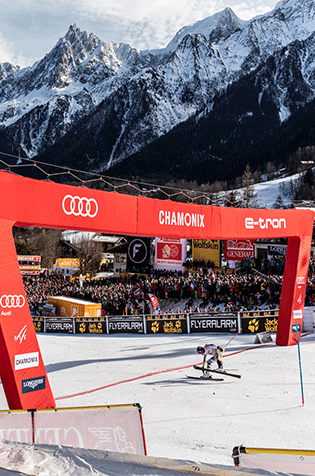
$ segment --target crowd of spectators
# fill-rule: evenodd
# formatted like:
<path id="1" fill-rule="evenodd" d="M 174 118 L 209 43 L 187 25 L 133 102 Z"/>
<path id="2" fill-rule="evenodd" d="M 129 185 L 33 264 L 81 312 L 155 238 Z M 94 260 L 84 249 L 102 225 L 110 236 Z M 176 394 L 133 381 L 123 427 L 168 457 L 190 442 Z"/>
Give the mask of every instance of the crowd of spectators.
<path id="1" fill-rule="evenodd" d="M 81 280 L 77 278 L 72 278 L 57 274 L 43 274 L 39 276 L 23 276 L 24 285 L 32 314 L 40 314 L 42 306 L 46 303 L 48 296 L 66 296 L 101 303 L 103 315 L 122 315 L 149 314 L 153 312 L 169 312 L 169 313 L 224 310 L 229 311 L 271 309 L 279 307 L 285 259 L 281 257 L 269 260 L 260 260 L 256 258 L 244 259 L 237 270 L 222 269 L 215 272 L 208 268 L 202 268 L 198 270 L 181 272 L 161 271 L 151 269 L 144 273 L 130 273 L 118 278 L 109 277 L 102 279 Z M 306 290 L 305 305 L 310 306 L 315 305 L 315 283 L 314 264 L 311 258 L 309 269 L 308 281 Z M 161 305 L 157 311 L 153 308 L 150 296 L 155 296 Z"/>
<path id="2" fill-rule="evenodd" d="M 233 310 L 252 310 L 264 308 L 275 308 L 279 306 L 282 281 L 282 275 L 275 275 L 271 278 L 247 271 L 237 272 L 223 271 L 212 273 L 205 269 L 198 272 L 182 272 L 156 271 L 152 270 L 146 275 L 133 274 L 118 278 L 111 278 L 81 281 L 77 278 L 71 278 L 56 274 L 36 276 L 24 276 L 24 285 L 32 314 L 39 314 L 42 306 L 46 303 L 48 296 L 65 296 L 101 303 L 103 315 L 115 315 L 148 314 L 153 312 L 150 295 L 154 295 L 168 312 L 198 311 Z"/>

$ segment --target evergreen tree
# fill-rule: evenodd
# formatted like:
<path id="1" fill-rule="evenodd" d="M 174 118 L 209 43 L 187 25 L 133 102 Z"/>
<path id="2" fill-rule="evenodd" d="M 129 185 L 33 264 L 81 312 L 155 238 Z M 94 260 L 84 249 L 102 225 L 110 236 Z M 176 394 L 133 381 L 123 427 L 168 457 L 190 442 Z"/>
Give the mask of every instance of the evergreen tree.
<path id="1" fill-rule="evenodd" d="M 251 169 L 248 163 L 242 176 L 242 187 L 243 189 L 242 194 L 243 192 L 242 199 L 242 207 L 245 208 L 253 208 L 257 207 L 257 194 L 255 191 L 254 186 Z"/>

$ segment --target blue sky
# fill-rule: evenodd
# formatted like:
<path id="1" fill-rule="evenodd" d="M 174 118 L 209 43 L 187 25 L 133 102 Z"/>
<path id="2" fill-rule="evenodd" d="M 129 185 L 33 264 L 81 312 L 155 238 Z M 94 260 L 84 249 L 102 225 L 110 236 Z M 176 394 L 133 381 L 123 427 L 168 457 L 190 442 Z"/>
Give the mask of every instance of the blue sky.
<path id="1" fill-rule="evenodd" d="M 230 6 L 239 18 L 247 20 L 272 10 L 277 3 L 277 0 L 250 0 L 246 1 L 232 0 L 138 0 L 134 1 L 126 0 L 51 0 L 47 3 L 39 0 L 0 0 L 1 9 L 0 26 L 0 62 L 9 62 L 23 66 L 29 66 L 49 52 L 59 39 L 65 35 L 70 25 L 76 23 L 79 28 L 95 34 L 102 40 L 106 42 L 119 42 L 128 43 L 139 49 L 164 48 L 180 28 L 212 15 Z"/>

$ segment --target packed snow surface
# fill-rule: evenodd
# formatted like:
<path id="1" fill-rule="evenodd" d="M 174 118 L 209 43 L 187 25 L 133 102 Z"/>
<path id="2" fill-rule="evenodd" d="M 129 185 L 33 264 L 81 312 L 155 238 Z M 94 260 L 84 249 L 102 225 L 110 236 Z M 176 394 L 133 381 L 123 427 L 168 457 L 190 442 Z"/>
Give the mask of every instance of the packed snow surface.
<path id="1" fill-rule="evenodd" d="M 226 348 L 223 361 L 225 367 L 241 374 L 241 380 L 225 376 L 223 382 L 211 382 L 188 379 L 186 375 L 200 375 L 192 366 L 201 363 L 201 358 L 196 352 L 197 346 L 211 342 L 224 347 L 233 335 L 204 333 L 189 335 L 84 335 L 38 334 L 39 342 L 57 407 L 66 407 L 139 403 L 141 407 L 148 456 L 195 462 L 200 464 L 223 465 L 233 469 L 232 449 L 236 446 L 315 450 L 314 425 L 315 403 L 315 337 L 313 333 L 302 336 L 300 348 L 303 386 L 305 401 L 303 406 L 297 346 L 279 347 L 275 345 L 275 334 L 272 342 L 265 345 L 255 344 L 255 335 L 237 335 Z M 16 471 L 49 476 L 66 474 L 117 474 L 106 468 L 106 462 L 94 473 L 88 466 L 88 454 L 74 459 L 81 468 L 64 467 L 64 460 L 70 461 L 61 449 L 55 452 L 55 458 L 44 456 L 40 459 L 37 452 L 8 447 L 6 442 L 0 445 L 0 466 Z M 2 409 L 8 408 L 3 390 L 0 399 Z M 168 473 L 151 470 L 141 474 L 157 475 Z M 35 460 L 45 462 L 36 469 Z M 20 454 L 20 459 L 12 457 L 16 452 Z M 125 474 L 140 474 L 131 470 Z"/>

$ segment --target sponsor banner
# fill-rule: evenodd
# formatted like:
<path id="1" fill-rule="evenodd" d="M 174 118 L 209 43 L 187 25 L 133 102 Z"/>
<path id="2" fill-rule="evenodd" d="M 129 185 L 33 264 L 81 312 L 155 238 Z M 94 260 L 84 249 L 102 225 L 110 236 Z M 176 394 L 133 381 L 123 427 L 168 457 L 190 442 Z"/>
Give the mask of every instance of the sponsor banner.
<path id="1" fill-rule="evenodd" d="M 43 332 L 45 331 L 44 326 L 44 318 L 41 318 L 33 317 L 33 322 L 34 328 L 36 332 Z"/>
<path id="2" fill-rule="evenodd" d="M 187 249 L 187 239 L 175 239 L 159 238 L 155 238 L 155 260 L 154 269 L 161 269 L 177 271 L 183 271 L 184 269 L 183 263 L 186 261 Z"/>
<path id="3" fill-rule="evenodd" d="M 192 257 L 193 261 L 204 261 L 207 266 L 207 263 L 212 261 L 215 267 L 220 267 L 220 240 L 192 240 Z"/>
<path id="4" fill-rule="evenodd" d="M 165 334 L 169 333 L 176 334 L 185 334 L 188 332 L 187 325 L 187 319 L 185 315 L 151 315 L 147 316 L 146 325 L 148 334 Z"/>
<path id="5" fill-rule="evenodd" d="M 73 319 L 71 318 L 51 318 L 47 317 L 45 320 L 46 324 L 46 333 L 68 333 L 72 334 L 74 331 Z"/>
<path id="6" fill-rule="evenodd" d="M 131 270 L 131 269 L 135 268 L 139 269 L 143 268 L 147 268 L 149 266 L 150 258 L 150 238 L 127 237 L 128 248 L 127 251 L 127 269 Z"/>
<path id="7" fill-rule="evenodd" d="M 214 312 L 215 313 L 196 313 L 190 314 L 189 318 L 190 324 L 190 333 L 205 332 L 221 332 L 225 333 L 230 332 L 237 332 L 238 328 L 238 324 L 237 313 L 222 313 L 222 314 Z"/>
<path id="8" fill-rule="evenodd" d="M 117 333 L 144 333 L 144 319 L 141 317 L 137 317 L 130 316 L 126 317 L 108 317 L 108 334 Z"/>
<path id="9" fill-rule="evenodd" d="M 146 454 L 144 434 L 141 417 L 141 408 L 139 404 L 128 404 L 122 405 L 57 409 L 37 412 L 36 410 L 10 412 L 0 411 L 0 439 L 16 442 L 55 445 L 61 445 L 79 448 L 92 449 L 123 453 L 142 455 Z M 38 378 L 23 380 L 26 394 L 34 395 L 45 380 L 43 376 Z"/>
<path id="10" fill-rule="evenodd" d="M 89 321 L 81 319 L 75 319 L 75 333 L 78 334 L 106 334 L 106 325 L 105 321 Z"/>
<path id="11" fill-rule="evenodd" d="M 45 376 L 40 376 L 42 377 L 33 378 L 22 380 L 22 393 L 28 393 L 36 391 L 45 389 L 46 385 L 45 378 Z"/>
<path id="12" fill-rule="evenodd" d="M 93 408 L 61 409 L 53 411 L 34 412 L 34 419 L 35 443 L 40 444 L 61 445 L 88 449 L 145 455 L 145 445 L 139 409 L 138 405 L 119 405 L 115 406 Z"/>
<path id="13" fill-rule="evenodd" d="M 79 268 L 80 266 L 80 260 L 77 258 L 58 258 L 55 260 L 54 267 L 70 267 Z"/>
<path id="14" fill-rule="evenodd" d="M 12 412 L 0 411 L 0 440 L 7 440 L 13 442 L 32 443 L 32 416 L 31 412 L 26 411 L 16 412 Z"/>
<path id="15" fill-rule="evenodd" d="M 41 256 L 35 255 L 18 255 L 18 261 L 28 261 L 41 262 Z"/>
<path id="16" fill-rule="evenodd" d="M 226 239 L 224 249 L 225 255 L 225 259 L 228 260 L 240 261 L 244 258 L 255 257 L 255 248 L 254 241 L 256 240 L 250 239 L 239 240 L 235 239 L 227 240 Z"/>
<path id="17" fill-rule="evenodd" d="M 278 322 L 279 310 L 275 310 L 265 311 L 262 310 L 258 311 L 240 312 L 242 333 L 253 334 L 264 332 L 277 332 Z"/>
<path id="18" fill-rule="evenodd" d="M 39 365 L 39 352 L 32 352 L 34 353 L 30 353 L 15 355 L 14 358 L 15 368 L 14 368 L 16 371 L 19 370 L 31 368 L 40 366 Z"/>
<path id="19" fill-rule="evenodd" d="M 282 256 L 284 257 L 286 256 L 287 248 L 286 246 L 275 245 L 272 245 L 268 246 L 268 255 L 278 256 Z"/>

